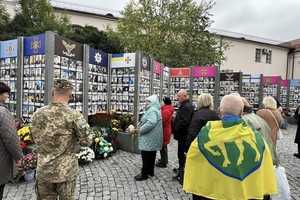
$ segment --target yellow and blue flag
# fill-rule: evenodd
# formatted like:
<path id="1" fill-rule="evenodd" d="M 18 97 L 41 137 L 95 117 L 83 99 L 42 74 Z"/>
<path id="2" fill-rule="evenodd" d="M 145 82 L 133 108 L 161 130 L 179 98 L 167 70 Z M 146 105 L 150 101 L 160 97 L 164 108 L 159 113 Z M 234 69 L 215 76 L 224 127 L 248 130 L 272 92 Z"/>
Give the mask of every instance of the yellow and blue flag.
<path id="1" fill-rule="evenodd" d="M 276 178 L 270 151 L 260 133 L 253 130 L 241 119 L 235 122 L 213 121 L 208 122 L 206 126 L 201 130 L 198 136 L 193 142 L 187 154 L 183 188 L 186 192 L 212 199 L 223 200 L 236 200 L 263 199 L 264 194 L 277 194 L 277 185 Z"/>

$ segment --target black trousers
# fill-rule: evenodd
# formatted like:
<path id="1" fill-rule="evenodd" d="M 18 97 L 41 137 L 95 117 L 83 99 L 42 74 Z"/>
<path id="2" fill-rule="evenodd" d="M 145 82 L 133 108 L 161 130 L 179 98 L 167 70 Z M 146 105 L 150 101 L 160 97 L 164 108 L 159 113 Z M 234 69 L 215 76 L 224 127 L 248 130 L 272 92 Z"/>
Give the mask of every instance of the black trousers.
<path id="1" fill-rule="evenodd" d="M 300 154 L 300 143 L 296 144 L 298 145 L 298 152 L 296 153 Z"/>
<path id="2" fill-rule="evenodd" d="M 141 151 L 142 161 L 143 164 L 142 169 L 142 174 L 143 176 L 154 175 L 154 171 L 156 155 L 156 151 Z"/>
<path id="3" fill-rule="evenodd" d="M 0 185 L 0 200 L 2 200 L 3 196 L 3 192 L 4 192 L 5 185 Z"/>
<path id="4" fill-rule="evenodd" d="M 163 145 L 162 149 L 160 151 L 161 158 L 160 161 L 161 163 L 167 165 L 168 163 L 168 150 L 167 145 Z"/>
<path id="5" fill-rule="evenodd" d="M 178 151 L 177 153 L 179 165 L 179 170 L 184 170 L 185 162 L 185 155 L 186 143 L 186 139 L 181 139 L 179 140 L 178 141 Z"/>

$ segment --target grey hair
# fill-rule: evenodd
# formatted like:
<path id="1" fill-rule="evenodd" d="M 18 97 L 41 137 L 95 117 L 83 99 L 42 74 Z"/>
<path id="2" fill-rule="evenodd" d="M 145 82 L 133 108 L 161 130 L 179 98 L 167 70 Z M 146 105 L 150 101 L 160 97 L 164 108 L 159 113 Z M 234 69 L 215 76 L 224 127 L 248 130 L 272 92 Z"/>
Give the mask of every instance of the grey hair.
<path id="1" fill-rule="evenodd" d="M 198 101 L 197 102 L 199 110 L 201 108 L 209 107 L 208 108 L 212 110 L 214 109 L 213 99 L 212 95 L 205 93 L 201 94 L 198 98 Z"/>
<path id="2" fill-rule="evenodd" d="M 222 99 L 220 105 L 220 111 L 224 114 L 230 114 L 237 115 L 241 115 L 243 111 L 244 104 L 241 97 L 236 95 L 237 94 L 232 94 L 228 95 L 225 95 Z"/>
<path id="3" fill-rule="evenodd" d="M 271 96 L 266 96 L 265 98 L 264 96 L 263 103 L 262 101 L 264 108 L 277 109 L 277 103 L 275 99 Z"/>

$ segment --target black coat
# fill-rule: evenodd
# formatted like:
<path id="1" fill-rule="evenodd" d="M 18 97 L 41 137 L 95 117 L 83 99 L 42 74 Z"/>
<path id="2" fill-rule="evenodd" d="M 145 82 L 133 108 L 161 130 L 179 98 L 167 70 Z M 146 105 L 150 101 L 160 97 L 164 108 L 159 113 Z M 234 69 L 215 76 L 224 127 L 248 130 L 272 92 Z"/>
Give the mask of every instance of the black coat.
<path id="1" fill-rule="evenodd" d="M 220 119 L 218 115 L 215 111 L 211 110 L 208 108 L 201 108 L 194 114 L 191 122 L 189 127 L 187 140 L 186 147 L 186 152 L 187 152 L 191 144 L 197 136 L 202 128 L 203 127 L 205 126 L 208 121 L 213 121 L 218 120 Z"/>
<path id="2" fill-rule="evenodd" d="M 179 140 L 186 140 L 188 134 L 188 130 L 194 111 L 194 107 L 190 101 L 188 100 L 186 101 L 181 103 L 181 104 L 179 108 L 176 113 L 176 116 L 173 122 L 173 129 L 174 139 Z"/>
<path id="3" fill-rule="evenodd" d="M 295 112 L 295 115 L 294 115 L 297 121 L 297 125 L 298 125 L 295 139 L 295 143 L 300 144 L 300 118 L 299 111 L 300 107 L 299 105 Z"/>

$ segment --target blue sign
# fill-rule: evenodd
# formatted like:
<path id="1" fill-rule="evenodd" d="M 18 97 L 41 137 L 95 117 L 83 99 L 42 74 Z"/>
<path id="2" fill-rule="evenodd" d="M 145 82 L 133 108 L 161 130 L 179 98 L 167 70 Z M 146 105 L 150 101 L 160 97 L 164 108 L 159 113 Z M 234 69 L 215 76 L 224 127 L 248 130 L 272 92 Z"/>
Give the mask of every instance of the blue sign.
<path id="1" fill-rule="evenodd" d="M 39 35 L 38 35 L 27 37 L 24 38 L 24 56 L 37 55 L 44 55 L 45 53 L 45 34 L 41 34 Z"/>
<path id="2" fill-rule="evenodd" d="M 4 41 L 0 42 L 0 58 L 6 58 L 13 57 L 17 57 L 18 51 L 18 41 L 19 40 L 16 39 L 12 40 Z"/>
<path id="3" fill-rule="evenodd" d="M 93 49 L 95 48 L 90 48 L 89 61 L 90 64 L 93 64 L 107 67 L 108 65 L 108 54 L 103 52 L 99 50 Z"/>
<path id="4" fill-rule="evenodd" d="M 291 80 L 290 82 L 290 86 L 293 87 L 300 87 L 300 80 L 294 79 L 296 80 Z"/>

